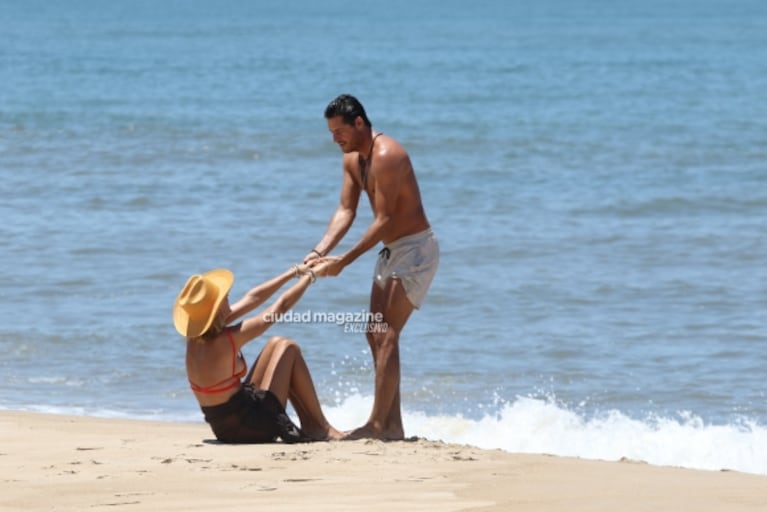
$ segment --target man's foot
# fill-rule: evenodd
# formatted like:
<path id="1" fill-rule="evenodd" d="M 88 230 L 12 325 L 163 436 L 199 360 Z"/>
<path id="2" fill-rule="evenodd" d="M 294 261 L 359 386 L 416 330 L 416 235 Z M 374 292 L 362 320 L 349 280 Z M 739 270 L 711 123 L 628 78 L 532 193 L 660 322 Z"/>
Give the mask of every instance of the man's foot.
<path id="1" fill-rule="evenodd" d="M 369 423 L 363 426 L 345 433 L 343 440 L 374 439 L 386 441 L 398 441 L 404 439 L 404 432 L 401 428 L 388 430 L 378 429 Z"/>

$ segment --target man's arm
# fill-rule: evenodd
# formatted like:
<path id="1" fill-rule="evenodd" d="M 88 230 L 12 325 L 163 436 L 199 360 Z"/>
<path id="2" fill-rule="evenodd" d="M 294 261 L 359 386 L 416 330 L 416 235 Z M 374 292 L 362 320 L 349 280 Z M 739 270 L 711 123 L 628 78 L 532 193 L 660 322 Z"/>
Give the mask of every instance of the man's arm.
<path id="1" fill-rule="evenodd" d="M 409 164 L 406 155 L 380 153 L 378 159 L 376 173 L 376 185 L 373 200 L 374 219 L 360 239 L 351 249 L 335 260 L 328 270 L 328 275 L 337 275 L 347 266 L 382 240 L 384 234 L 389 227 L 397 204 L 401 183 L 401 178 Z"/>
<path id="2" fill-rule="evenodd" d="M 351 172 L 351 159 L 345 154 L 343 161 L 343 178 L 341 190 L 340 204 L 331 218 L 324 235 L 309 254 L 302 260 L 306 263 L 313 259 L 326 255 L 336 246 L 349 230 L 356 216 L 356 212 L 361 192 L 361 188 L 353 178 Z"/>

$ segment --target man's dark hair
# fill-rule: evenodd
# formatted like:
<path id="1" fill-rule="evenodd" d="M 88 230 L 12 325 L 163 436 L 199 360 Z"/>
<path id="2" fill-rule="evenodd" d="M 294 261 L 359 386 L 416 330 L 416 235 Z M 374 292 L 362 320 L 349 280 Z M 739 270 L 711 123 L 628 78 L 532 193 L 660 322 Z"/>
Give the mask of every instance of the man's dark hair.
<path id="1" fill-rule="evenodd" d="M 371 127 L 372 125 L 366 114 L 363 106 L 354 96 L 347 94 L 341 94 L 329 103 L 325 110 L 324 117 L 328 119 L 338 116 L 341 116 L 344 123 L 350 125 L 354 125 L 355 119 L 360 116 L 367 127 Z"/>

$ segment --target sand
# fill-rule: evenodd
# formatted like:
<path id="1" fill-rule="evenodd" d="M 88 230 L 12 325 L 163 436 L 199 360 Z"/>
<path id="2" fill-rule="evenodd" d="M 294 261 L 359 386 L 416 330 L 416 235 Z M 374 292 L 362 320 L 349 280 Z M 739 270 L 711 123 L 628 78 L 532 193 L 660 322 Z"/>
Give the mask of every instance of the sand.
<path id="1" fill-rule="evenodd" d="M 0 510 L 17 511 L 228 511 L 469 511 L 625 511 L 706 511 L 727 512 L 767 510 L 767 477 L 728 471 L 703 471 L 655 466 L 633 461 L 597 461 L 541 455 L 517 454 L 419 439 L 398 442 L 360 441 L 304 444 L 225 445 L 215 442 L 207 424 L 134 421 L 4 411 L 0 413 Z"/>

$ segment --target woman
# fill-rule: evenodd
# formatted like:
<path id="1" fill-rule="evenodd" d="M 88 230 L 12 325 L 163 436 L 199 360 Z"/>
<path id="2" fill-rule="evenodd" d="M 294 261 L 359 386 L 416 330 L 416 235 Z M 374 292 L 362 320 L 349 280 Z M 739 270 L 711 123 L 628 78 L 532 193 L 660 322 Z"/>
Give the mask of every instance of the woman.
<path id="1" fill-rule="evenodd" d="M 331 426 L 323 414 L 308 368 L 296 343 L 284 337 L 271 337 L 248 374 L 241 347 L 265 332 L 277 318 L 295 304 L 318 275 L 324 275 L 326 268 L 319 265 L 312 269 L 305 265 L 296 266 L 252 289 L 233 305 L 229 306 L 228 297 L 234 278 L 230 270 L 220 269 L 190 277 L 175 301 L 173 314 L 176 330 L 187 338 L 186 365 L 188 379 L 207 421 L 219 441 L 227 443 L 261 443 L 272 442 L 279 438 L 288 443 L 307 441 L 341 439 L 341 433 Z M 286 291 L 270 306 L 258 314 L 233 325 L 228 324 L 259 307 L 294 276 L 299 281 Z M 284 411 L 289 398 L 300 420 L 301 429 L 297 428 Z"/>

